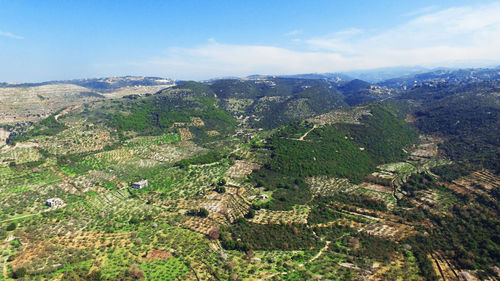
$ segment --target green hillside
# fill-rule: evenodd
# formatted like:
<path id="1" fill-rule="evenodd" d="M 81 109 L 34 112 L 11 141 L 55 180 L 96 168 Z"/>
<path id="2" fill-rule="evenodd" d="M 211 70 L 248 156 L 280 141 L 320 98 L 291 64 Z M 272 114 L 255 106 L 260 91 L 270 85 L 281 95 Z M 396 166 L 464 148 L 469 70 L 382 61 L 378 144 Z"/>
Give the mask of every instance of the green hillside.
<path id="1" fill-rule="evenodd" d="M 152 94 L 136 94 L 64 108 L 36 123 L 21 123 L 3 127 L 10 133 L 7 144 L 0 144 L 0 247 L 4 268 L 0 280 L 407 280 L 436 280 L 466 272 L 479 279 L 495 278 L 499 254 L 499 181 L 498 166 L 499 88 L 496 82 L 455 85 L 422 85 L 408 90 L 379 88 L 359 80 L 332 83 L 322 78 L 310 79 L 268 77 L 255 79 L 228 79 L 205 82 L 186 81 Z"/>
<path id="2" fill-rule="evenodd" d="M 329 125 L 316 128 L 309 124 L 303 123 L 289 126 L 282 129 L 272 136 L 268 141 L 267 147 L 271 152 L 271 158 L 265 169 L 260 170 L 252 177 L 257 184 L 284 194 L 276 202 L 272 202 L 271 208 L 289 208 L 298 202 L 284 202 L 296 197 L 301 198 L 303 202 L 307 201 L 307 191 L 300 191 L 292 187 L 303 187 L 301 178 L 322 175 L 349 179 L 354 183 L 359 183 L 367 175 L 374 171 L 376 166 L 384 163 L 402 161 L 406 156 L 402 149 L 417 141 L 417 134 L 414 129 L 385 108 L 377 105 L 370 107 L 371 115 L 362 119 L 360 125 L 348 124 L 341 124 Z M 311 131 L 303 140 L 297 139 L 297 131 L 304 132 L 309 130 Z"/>

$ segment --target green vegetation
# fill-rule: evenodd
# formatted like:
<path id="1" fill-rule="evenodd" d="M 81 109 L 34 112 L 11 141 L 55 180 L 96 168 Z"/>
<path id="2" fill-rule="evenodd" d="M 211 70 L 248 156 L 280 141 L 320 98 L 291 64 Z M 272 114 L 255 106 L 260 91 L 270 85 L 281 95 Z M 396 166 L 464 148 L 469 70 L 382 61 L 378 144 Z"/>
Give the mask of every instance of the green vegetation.
<path id="1" fill-rule="evenodd" d="M 499 181 L 497 167 L 497 84 L 425 87 L 394 91 L 389 94 L 362 81 L 336 82 L 327 79 L 264 78 L 256 80 L 218 80 L 205 83 L 184 82 L 154 94 L 143 95 L 133 94 L 120 99 L 103 99 L 66 111 L 56 119 L 54 115 L 35 124 L 15 124 L 7 127 L 18 145 L 4 145 L 0 152 L 0 254 L 6 265 L 6 276 L 23 280 L 314 280 L 318 279 L 333 280 L 435 280 L 450 267 L 457 272 L 466 271 L 480 279 L 495 278 L 494 268 L 500 258 Z M 48 198 L 62 198 L 63 207 L 49 207 L 44 204 Z M 345 106 L 346 102 L 365 105 L 318 115 Z M 132 188 L 131 183 L 147 179 L 148 185 L 141 189 Z M 442 266 L 441 272 L 434 272 L 433 265 L 438 260 Z"/>
<path id="2" fill-rule="evenodd" d="M 6 228 L 7 231 L 11 231 L 15 230 L 17 226 L 16 223 L 13 222 L 9 224 Z"/>
<path id="3" fill-rule="evenodd" d="M 322 244 L 313 235 L 312 230 L 303 225 L 266 225 L 251 223 L 243 219 L 240 219 L 227 228 L 222 228 L 220 238 L 222 245 L 225 249 L 234 249 L 242 251 L 255 250 L 269 250 L 278 249 L 293 250 L 308 249 L 311 247 L 318 247 Z"/>
<path id="4" fill-rule="evenodd" d="M 423 174 L 415 174 L 411 176 L 408 180 L 402 187 L 403 190 L 409 193 L 411 197 L 414 197 L 416 192 L 418 191 L 430 189 L 444 189 L 444 187 L 440 185 L 429 175 L 425 173 Z"/>
<path id="5" fill-rule="evenodd" d="M 383 201 L 372 198 L 362 194 L 350 194 L 340 193 L 329 198 L 326 198 L 333 201 L 360 207 L 380 211 L 387 211 L 387 206 Z"/>
<path id="6" fill-rule="evenodd" d="M 53 136 L 66 129 L 67 128 L 64 124 L 60 122 L 55 119 L 54 114 L 37 123 L 35 126 L 25 133 L 11 138 L 12 141 L 25 141 L 31 138 L 38 136 Z"/>
<path id="7" fill-rule="evenodd" d="M 441 250 L 455 263 L 458 268 L 480 270 L 483 277 L 491 273 L 491 269 L 483 265 L 490 264 L 500 256 L 500 246 L 494 241 L 498 241 L 498 216 L 491 216 L 486 213 L 497 212 L 500 208 L 498 201 L 490 196 L 478 195 L 477 201 L 481 204 L 466 204 L 471 201 L 471 197 L 446 191 L 449 195 L 454 197 L 461 203 L 453 206 L 450 211 L 452 215 L 441 216 L 420 208 L 411 215 L 404 216 L 409 220 L 418 221 L 430 220 L 434 227 L 430 230 L 430 235 L 426 237 L 417 237 L 408 241 L 419 249 L 415 254 L 422 269 L 429 267 L 423 252 L 430 253 Z M 412 176 L 403 187 L 408 193 L 410 198 L 417 196 L 416 191 L 430 189 L 444 189 L 431 176 L 417 174 Z M 433 276 L 428 276 L 427 280 L 435 280 Z M 490 194 L 496 192 L 492 190 Z"/>
<path id="8" fill-rule="evenodd" d="M 175 166 L 177 166 L 181 168 L 186 168 L 190 165 L 197 165 L 208 164 L 213 163 L 219 161 L 227 156 L 223 151 L 213 150 L 210 151 L 204 154 L 194 157 L 181 160 L 175 163 Z"/>
<path id="9" fill-rule="evenodd" d="M 217 80 L 209 85 L 210 90 L 205 89 L 203 93 L 210 92 L 216 93 L 218 97 L 224 99 L 226 108 L 231 108 L 229 99 L 242 101 L 249 100 L 253 100 L 240 110 L 247 116 L 253 115 L 258 116 L 258 120 L 250 120 L 256 127 L 271 128 L 275 128 L 291 121 L 295 121 L 346 106 L 341 93 L 331 86 L 331 84 L 322 80 L 315 80 L 274 78 L 264 82 L 251 80 L 247 81 L 232 79 Z"/>
<path id="10" fill-rule="evenodd" d="M 269 165 L 270 169 L 286 174 L 295 174 L 301 176 L 327 175 L 347 178 L 354 182 L 359 182 L 365 175 L 374 170 L 375 166 L 380 163 L 397 161 L 406 157 L 402 149 L 416 140 L 416 134 L 409 126 L 382 107 L 376 106 L 372 108 L 372 115 L 364 119 L 362 125 L 350 125 L 340 124 L 333 126 L 327 126 L 313 130 L 307 137 L 305 141 L 297 141 L 289 139 L 283 134 L 275 136 L 271 141 L 273 156 Z"/>
<path id="11" fill-rule="evenodd" d="M 209 213 L 208 212 L 205 208 L 202 208 L 198 209 L 192 209 L 187 212 L 187 215 L 192 216 L 197 216 L 202 218 L 206 218 L 207 217 Z"/>
<path id="12" fill-rule="evenodd" d="M 365 176 L 374 171 L 376 166 L 382 163 L 403 159 L 407 155 L 403 152 L 403 148 L 415 142 L 417 135 L 404 121 L 399 119 L 386 109 L 380 106 L 372 106 L 372 115 L 362 120 L 362 125 L 354 125 L 338 124 L 317 128 L 311 131 L 303 141 L 291 137 L 297 135 L 296 131 L 305 132 L 302 126 L 311 127 L 307 124 L 301 125 L 295 123 L 282 129 L 272 136 L 268 142 L 268 147 L 272 152 L 270 161 L 265 167 L 252 175 L 252 179 L 257 186 L 261 186 L 274 191 L 273 200 L 268 207 L 272 209 L 283 210 L 290 209 L 293 205 L 306 203 L 311 198 L 308 189 L 302 179 L 309 176 L 324 175 L 342 178 L 346 178 L 355 183 L 359 183 Z"/>
<path id="13" fill-rule="evenodd" d="M 286 210 L 290 209 L 295 205 L 303 204 L 310 200 L 311 194 L 309 188 L 299 176 L 289 176 L 267 169 L 262 169 L 251 175 L 251 180 L 256 183 L 256 187 L 264 186 L 268 190 L 273 190 L 273 199 L 264 205 L 259 205 L 262 207 L 277 210 Z"/>
<path id="14" fill-rule="evenodd" d="M 22 278 L 26 276 L 26 269 L 23 267 L 21 267 L 17 269 L 13 272 L 12 276 L 15 280 L 16 279 Z"/>
<path id="15" fill-rule="evenodd" d="M 439 166 L 431 168 L 432 172 L 440 177 L 440 179 L 445 181 L 450 182 L 463 176 L 465 176 L 471 173 L 472 169 L 468 166 L 466 165 L 453 164 L 449 165 Z"/>
<path id="16" fill-rule="evenodd" d="M 423 105 L 415 109 L 416 125 L 422 133 L 433 134 L 438 134 L 446 136 L 447 140 L 440 146 L 454 161 L 469 162 L 476 166 L 494 170 L 498 173 L 500 169 L 500 163 L 495 160 L 500 158 L 500 152 L 498 148 L 500 144 L 497 131 L 500 126 L 500 109 L 498 105 L 498 97 L 495 97 L 496 86 L 485 83 L 479 83 L 465 86 L 446 86 L 426 91 L 416 96 Z"/>
<path id="17" fill-rule="evenodd" d="M 299 177 L 303 177 L 319 175 L 330 175 L 340 177 L 345 177 L 359 182 L 364 175 L 371 171 L 374 167 L 374 163 L 367 152 L 360 150 L 359 146 L 331 127 L 318 129 L 313 131 L 308 139 L 312 141 L 299 141 L 277 136 L 271 140 L 272 150 L 272 158 L 269 164 L 269 169 L 288 175 L 296 175 Z"/>
<path id="18" fill-rule="evenodd" d="M 300 120 L 300 119 L 313 116 L 317 114 L 325 113 L 333 109 L 343 108 L 346 105 L 339 93 L 323 86 L 319 86 L 306 89 L 281 103 L 275 103 L 265 102 L 269 108 L 265 113 L 262 119 L 254 125 L 266 128 L 274 128 L 292 121 Z"/>
<path id="19" fill-rule="evenodd" d="M 175 143 L 180 141 L 180 136 L 177 134 L 163 134 L 159 136 L 139 137 L 131 140 L 126 144 L 133 145 L 142 146 L 159 145 L 171 143 Z M 113 149 L 108 149 L 111 150 Z"/>
<path id="20" fill-rule="evenodd" d="M 340 213 L 338 208 L 331 204 L 331 198 L 325 197 L 317 198 L 310 204 L 313 206 L 308 218 L 309 223 L 314 224 L 325 223 L 333 221 L 343 216 Z"/>
<path id="21" fill-rule="evenodd" d="M 368 258 L 380 261 L 387 262 L 389 261 L 396 250 L 397 246 L 394 242 L 360 233 L 353 235 L 355 239 L 359 239 L 359 249 L 356 250 L 354 255 L 360 258 Z"/>
<path id="22" fill-rule="evenodd" d="M 233 132 L 236 123 L 233 117 L 222 110 L 218 108 L 216 99 L 206 96 L 197 96 L 189 98 L 184 98 L 180 96 L 157 95 L 146 98 L 134 100 L 124 100 L 112 107 L 114 110 L 107 109 L 103 116 L 109 126 L 117 129 L 119 133 L 123 133 L 127 131 L 134 131 L 142 135 L 158 135 L 173 131 L 173 123 L 180 122 L 196 131 L 197 136 L 203 139 L 210 139 L 211 137 L 205 131 L 214 130 L 223 135 Z M 199 117 L 205 123 L 201 130 L 195 125 L 190 125 L 191 117 Z M 94 113 L 98 116 L 102 113 Z"/>
<path id="23" fill-rule="evenodd" d="M 216 192 L 221 194 L 226 192 L 226 191 L 225 187 L 218 184 L 219 185 L 215 187 L 214 191 L 216 191 Z"/>

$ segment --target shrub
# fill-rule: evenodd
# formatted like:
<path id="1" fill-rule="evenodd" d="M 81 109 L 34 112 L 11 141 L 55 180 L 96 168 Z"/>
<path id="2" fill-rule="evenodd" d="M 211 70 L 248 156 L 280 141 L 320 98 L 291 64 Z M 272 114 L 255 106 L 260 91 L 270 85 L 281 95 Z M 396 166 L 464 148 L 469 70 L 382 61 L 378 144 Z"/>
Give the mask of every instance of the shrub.
<path id="1" fill-rule="evenodd" d="M 227 182 L 224 178 L 223 178 L 219 179 L 219 180 L 217 184 L 220 186 L 224 186 Z"/>
<path id="2" fill-rule="evenodd" d="M 253 209 L 249 209 L 249 211 L 245 216 L 245 218 L 250 219 L 254 217 L 255 215 L 255 210 Z"/>
<path id="3" fill-rule="evenodd" d="M 13 222 L 7 226 L 6 230 L 8 231 L 12 231 L 16 229 L 17 225 Z"/>
<path id="4" fill-rule="evenodd" d="M 226 190 L 224 186 L 218 186 L 214 189 L 217 193 L 221 193 L 221 194 L 226 192 Z"/>
<path id="5" fill-rule="evenodd" d="M 219 228 L 214 226 L 209 232 L 208 235 L 210 239 L 214 240 L 218 240 L 220 236 L 220 232 Z"/>
<path id="6" fill-rule="evenodd" d="M 89 275 L 88 273 L 87 280 L 94 281 L 99 281 L 104 280 L 100 271 L 96 270 L 97 271 L 92 271 Z"/>
<path id="7" fill-rule="evenodd" d="M 199 213 L 198 211 L 198 216 L 203 218 L 208 217 L 209 212 L 204 208 L 200 208 Z"/>
<path id="8" fill-rule="evenodd" d="M 145 275 L 144 271 L 139 268 L 138 265 L 134 264 L 132 265 L 131 265 L 128 271 L 129 276 L 133 278 L 134 279 L 140 280 L 145 279 Z"/>
<path id="9" fill-rule="evenodd" d="M 16 279 L 25 277 L 27 272 L 25 268 L 23 267 L 19 267 L 21 268 L 17 268 L 13 273 L 13 278 Z"/>
<path id="10" fill-rule="evenodd" d="M 197 216 L 203 218 L 209 217 L 208 216 L 209 212 L 205 208 L 201 208 L 199 209 L 192 209 L 187 212 L 187 215 L 192 216 Z"/>

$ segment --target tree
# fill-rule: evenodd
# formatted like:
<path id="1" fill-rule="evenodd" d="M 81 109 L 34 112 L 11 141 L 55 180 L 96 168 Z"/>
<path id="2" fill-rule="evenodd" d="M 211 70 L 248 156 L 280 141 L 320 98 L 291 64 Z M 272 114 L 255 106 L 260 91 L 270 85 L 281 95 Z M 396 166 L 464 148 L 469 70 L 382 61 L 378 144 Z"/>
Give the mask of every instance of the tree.
<path id="1" fill-rule="evenodd" d="M 7 226 L 6 230 L 8 231 L 12 231 L 16 229 L 17 225 L 13 222 Z"/>
<path id="2" fill-rule="evenodd" d="M 27 273 L 26 268 L 22 267 L 18 268 L 13 272 L 13 278 L 16 279 L 25 277 L 26 273 Z"/>
<path id="3" fill-rule="evenodd" d="M 99 281 L 103 280 L 103 278 L 101 272 L 99 270 L 96 270 L 92 271 L 92 272 L 88 274 L 87 279 L 88 280 L 95 281 Z"/>
<path id="4" fill-rule="evenodd" d="M 217 186 L 214 190 L 218 193 L 219 193 L 221 194 L 226 192 L 226 190 L 224 186 Z"/>
<path id="5" fill-rule="evenodd" d="M 226 185 L 227 181 L 223 178 L 222 178 L 220 179 L 219 180 L 217 184 L 220 186 L 222 186 Z"/>
<path id="6" fill-rule="evenodd" d="M 209 212 L 205 208 L 201 208 L 199 209 L 192 209 L 187 212 L 187 215 L 192 216 L 196 216 L 201 217 L 203 218 L 208 217 Z"/>
<path id="7" fill-rule="evenodd" d="M 220 236 L 220 231 L 218 227 L 214 226 L 209 232 L 208 235 L 210 239 L 214 240 L 218 240 Z"/>
<path id="8" fill-rule="evenodd" d="M 249 219 L 254 218 L 255 214 L 255 210 L 251 208 L 245 216 L 245 218 Z"/>
<path id="9" fill-rule="evenodd" d="M 134 264 L 132 265 L 131 265 L 128 271 L 129 276 L 133 278 L 134 279 L 140 280 L 145 279 L 145 275 L 144 271 L 140 269 L 138 265 Z"/>
<path id="10" fill-rule="evenodd" d="M 204 218 L 208 217 L 209 211 L 204 208 L 200 208 L 198 212 L 198 216 Z"/>

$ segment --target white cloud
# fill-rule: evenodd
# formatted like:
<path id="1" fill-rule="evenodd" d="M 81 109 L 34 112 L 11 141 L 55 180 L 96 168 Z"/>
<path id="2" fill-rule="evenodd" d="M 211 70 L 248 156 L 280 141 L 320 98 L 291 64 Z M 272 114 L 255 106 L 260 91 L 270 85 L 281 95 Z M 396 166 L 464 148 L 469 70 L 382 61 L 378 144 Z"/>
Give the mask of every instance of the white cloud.
<path id="1" fill-rule="evenodd" d="M 284 34 L 286 36 L 295 36 L 299 35 L 303 33 L 303 30 L 299 29 L 294 29 L 296 30 L 292 30 Z"/>
<path id="2" fill-rule="evenodd" d="M 410 12 L 404 14 L 401 16 L 408 17 L 413 17 L 418 15 L 430 13 L 438 9 L 438 6 L 434 5 L 430 5 L 432 6 L 429 6 L 414 10 Z"/>
<path id="3" fill-rule="evenodd" d="M 350 29 L 341 30 L 333 33 L 329 35 L 318 38 L 309 39 L 305 41 L 308 47 L 314 50 L 324 50 L 332 52 L 340 52 L 346 54 L 353 54 L 354 48 L 358 40 L 358 36 L 362 35 L 363 30 L 356 28 L 348 28 Z"/>
<path id="4" fill-rule="evenodd" d="M 152 73 L 158 73 L 179 79 L 197 79 L 210 78 L 216 76 L 243 76 L 260 73 L 277 74 L 288 74 L 302 72 L 325 72 L 331 69 L 333 63 L 339 65 L 345 63 L 340 55 L 332 53 L 310 52 L 299 52 L 279 47 L 251 45 L 237 45 L 214 43 L 210 43 L 194 48 L 171 48 L 166 51 L 164 56 L 155 57 L 145 62 L 134 63 L 133 67 L 137 70 L 141 70 Z"/>
<path id="5" fill-rule="evenodd" d="M 24 39 L 24 37 L 16 35 L 12 33 L 8 32 L 0 31 L 0 36 L 2 36 L 14 39 Z"/>
<path id="6" fill-rule="evenodd" d="M 241 76 L 258 73 L 267 74 L 282 74 L 312 72 L 327 72 L 407 65 L 436 66 L 452 66 L 485 62 L 496 63 L 500 61 L 500 2 L 488 5 L 457 7 L 424 13 L 409 19 L 404 23 L 386 30 L 373 33 L 354 28 L 346 30 L 337 31 L 323 37 L 295 40 L 293 47 L 298 47 L 300 51 L 290 48 L 270 46 L 222 44 L 212 39 L 206 44 L 190 48 L 168 48 L 164 55 L 134 65 L 145 70 L 158 71 L 162 74 L 181 79 L 198 79 L 216 76 L 237 75 Z M 290 34 L 297 33 L 291 30 Z"/>

